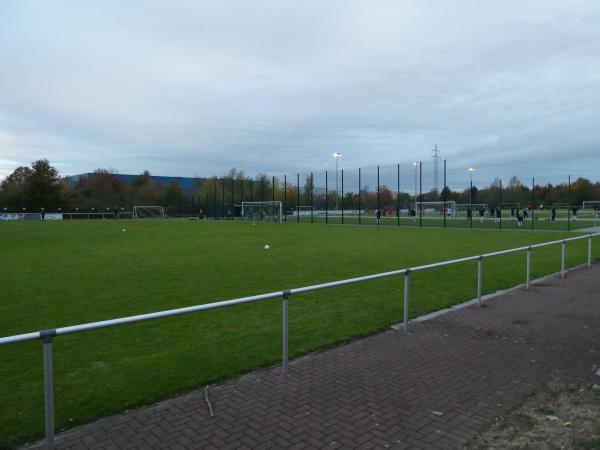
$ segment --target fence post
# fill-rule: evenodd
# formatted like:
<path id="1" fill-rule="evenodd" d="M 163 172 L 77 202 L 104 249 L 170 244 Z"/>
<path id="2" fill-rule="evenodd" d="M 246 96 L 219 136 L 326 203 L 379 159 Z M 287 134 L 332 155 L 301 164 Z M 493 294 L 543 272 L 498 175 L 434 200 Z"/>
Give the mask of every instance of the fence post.
<path id="1" fill-rule="evenodd" d="M 283 298 L 283 313 L 282 342 L 282 372 L 285 377 L 288 371 L 288 298 L 291 292 L 287 290 L 283 292 L 282 300 Z"/>
<path id="2" fill-rule="evenodd" d="M 378 164 L 377 169 L 377 211 L 378 213 L 381 211 L 380 204 L 380 168 Z M 377 225 L 380 225 L 380 221 L 377 221 Z"/>
<path id="3" fill-rule="evenodd" d="M 419 227 L 422 227 L 422 211 L 423 213 L 422 206 L 422 161 L 419 161 Z"/>
<path id="4" fill-rule="evenodd" d="M 531 216 L 531 228 L 533 231 L 534 227 L 535 207 L 535 178 L 532 178 L 532 199 Z"/>
<path id="5" fill-rule="evenodd" d="M 477 295 L 478 307 L 482 307 L 482 270 L 483 256 L 479 256 L 478 260 L 477 269 Z"/>
<path id="6" fill-rule="evenodd" d="M 287 174 L 284 174 L 284 197 L 283 202 L 284 218 L 284 222 L 287 223 L 287 204 L 286 206 L 287 200 Z"/>
<path id="7" fill-rule="evenodd" d="M 570 223 L 571 221 L 571 177 L 569 174 L 568 179 L 568 213 L 567 217 L 568 231 L 570 231 L 571 227 Z"/>
<path id="8" fill-rule="evenodd" d="M 341 172 L 341 219 L 341 223 L 344 224 L 344 169 L 342 169 Z M 337 197 L 337 192 L 336 194 L 336 199 Z"/>
<path id="9" fill-rule="evenodd" d="M 325 220 L 326 218 L 325 223 L 328 224 L 328 172 L 326 169 L 325 174 Z"/>
<path id="10" fill-rule="evenodd" d="M 311 172 L 310 196 L 311 214 L 311 225 L 314 221 L 314 174 L 315 173 Z"/>
<path id="11" fill-rule="evenodd" d="M 589 268 L 591 267 L 592 259 L 592 238 L 591 234 L 588 238 L 588 254 L 587 267 Z"/>
<path id="12" fill-rule="evenodd" d="M 400 224 L 400 164 L 397 164 L 397 191 L 396 208 L 397 226 L 401 225 Z"/>
<path id="13" fill-rule="evenodd" d="M 408 333 L 409 315 L 409 289 L 410 273 L 410 269 L 406 269 L 404 276 L 404 305 L 403 310 L 404 318 L 404 333 L 406 334 Z"/>
<path id="14" fill-rule="evenodd" d="M 526 257 L 526 290 L 529 290 L 530 288 L 531 265 L 531 253 L 532 247 L 528 247 Z"/>
<path id="15" fill-rule="evenodd" d="M 445 229 L 446 227 L 446 223 L 447 209 L 446 205 L 447 199 L 447 194 L 446 187 L 447 189 L 446 172 L 446 159 L 444 159 L 443 174 L 444 183 L 443 196 L 443 203 L 444 201 L 443 208 L 443 225 Z"/>
<path id="16" fill-rule="evenodd" d="M 565 278 L 566 260 L 566 241 L 564 240 L 562 241 L 561 250 L 561 278 Z"/>
<path id="17" fill-rule="evenodd" d="M 54 394 L 53 371 L 52 344 L 52 338 L 57 335 L 54 329 L 49 330 L 42 330 L 40 334 L 43 344 L 44 387 L 45 411 L 45 427 L 46 445 L 48 450 L 54 450 Z"/>
<path id="18" fill-rule="evenodd" d="M 361 225 L 361 169 L 359 166 L 358 171 L 358 224 Z"/>

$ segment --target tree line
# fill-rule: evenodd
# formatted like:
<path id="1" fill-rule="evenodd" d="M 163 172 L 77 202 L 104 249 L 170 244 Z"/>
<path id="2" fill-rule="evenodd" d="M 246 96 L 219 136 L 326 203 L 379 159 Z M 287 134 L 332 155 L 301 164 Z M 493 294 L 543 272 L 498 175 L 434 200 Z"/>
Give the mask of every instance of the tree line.
<path id="1" fill-rule="evenodd" d="M 269 201 L 273 200 L 285 202 L 286 210 L 293 210 L 298 206 L 311 206 L 317 209 L 344 209 L 406 208 L 414 204 L 415 196 L 407 192 L 399 192 L 385 185 L 358 189 L 342 193 L 329 186 L 327 190 L 315 185 L 313 176 L 272 177 L 265 174 L 249 177 L 242 171 L 231 169 L 225 176 L 196 179 L 190 190 L 184 191 L 176 181 L 172 180 L 165 184 L 158 183 L 148 171 L 144 171 L 129 182 L 120 181 L 116 175 L 107 169 L 99 169 L 76 180 L 61 177 L 57 169 L 46 159 L 35 161 L 29 166 L 18 167 L 0 183 L 0 212 L 38 212 L 43 208 L 47 211 L 80 211 L 84 212 L 112 210 L 117 208 L 129 211 L 133 205 L 162 205 L 170 215 L 197 215 L 201 211 L 207 216 L 237 215 L 242 201 Z M 533 188 L 525 185 L 513 176 L 504 187 L 499 178 L 494 180 L 488 186 L 454 190 L 447 187 L 440 192 L 432 190 L 417 195 L 417 201 L 454 201 L 460 204 L 476 203 L 494 206 L 504 203 L 518 204 L 522 207 L 546 205 L 557 203 L 581 205 L 584 200 L 600 200 L 600 183 L 595 183 L 585 178 L 578 178 L 570 184 L 536 184 Z"/>

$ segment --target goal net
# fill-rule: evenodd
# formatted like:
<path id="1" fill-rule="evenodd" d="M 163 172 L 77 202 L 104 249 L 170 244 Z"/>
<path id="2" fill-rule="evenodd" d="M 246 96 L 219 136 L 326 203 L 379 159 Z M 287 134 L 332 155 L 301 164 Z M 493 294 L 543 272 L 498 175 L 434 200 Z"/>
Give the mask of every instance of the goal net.
<path id="1" fill-rule="evenodd" d="M 278 201 L 267 201 L 263 202 L 242 202 L 241 219 L 243 221 L 253 221 L 282 223 L 282 202 Z"/>
<path id="2" fill-rule="evenodd" d="M 443 217 L 444 213 L 448 216 L 455 217 L 456 207 L 456 201 L 436 201 L 418 202 L 417 200 L 416 205 L 417 212 L 421 208 L 424 215 L 432 217 Z"/>
<path id="3" fill-rule="evenodd" d="M 159 218 L 164 219 L 165 215 L 164 212 L 164 208 L 161 206 L 133 206 L 133 218 L 137 219 L 144 218 Z"/>

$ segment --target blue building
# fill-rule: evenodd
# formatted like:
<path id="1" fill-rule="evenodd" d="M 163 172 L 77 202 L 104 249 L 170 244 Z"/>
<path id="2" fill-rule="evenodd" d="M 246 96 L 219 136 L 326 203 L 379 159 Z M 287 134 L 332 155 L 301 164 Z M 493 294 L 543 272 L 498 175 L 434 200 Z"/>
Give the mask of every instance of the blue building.
<path id="1" fill-rule="evenodd" d="M 206 178 L 177 177 L 169 176 L 158 176 L 150 175 L 152 180 L 162 185 L 167 186 L 172 181 L 176 182 L 184 192 L 189 193 L 194 192 L 194 187 L 203 184 Z M 112 174 L 120 183 L 126 184 L 130 184 L 140 175 L 120 174 Z M 72 184 L 76 183 L 81 178 L 93 175 L 93 173 L 85 173 L 81 174 L 64 177 L 64 179 L 67 183 Z"/>

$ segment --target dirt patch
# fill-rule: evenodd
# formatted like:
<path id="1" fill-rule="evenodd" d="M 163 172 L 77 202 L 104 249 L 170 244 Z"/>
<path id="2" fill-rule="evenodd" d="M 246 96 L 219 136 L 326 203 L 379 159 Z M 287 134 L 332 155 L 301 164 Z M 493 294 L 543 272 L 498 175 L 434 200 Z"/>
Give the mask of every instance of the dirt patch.
<path id="1" fill-rule="evenodd" d="M 567 449 L 600 450 L 600 387 L 589 382 L 569 383 L 556 380 L 545 386 L 526 400 L 524 404 L 504 416 L 497 419 L 490 429 L 483 433 L 464 449 L 469 450 L 477 450 L 490 449 L 494 450 L 517 449 Z"/>

